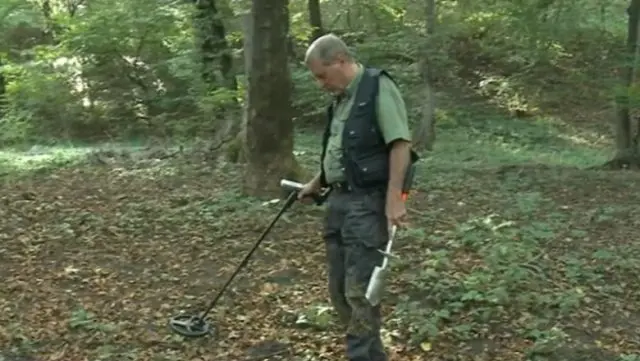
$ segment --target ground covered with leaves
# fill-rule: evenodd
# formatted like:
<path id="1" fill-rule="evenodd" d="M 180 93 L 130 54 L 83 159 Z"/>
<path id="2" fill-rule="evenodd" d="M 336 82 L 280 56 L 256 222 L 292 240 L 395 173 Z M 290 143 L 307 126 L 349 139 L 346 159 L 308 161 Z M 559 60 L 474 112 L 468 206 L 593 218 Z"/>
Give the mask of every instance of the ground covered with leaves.
<path id="1" fill-rule="evenodd" d="M 198 311 L 206 306 L 281 206 L 277 203 L 239 196 L 237 167 L 226 164 L 211 165 L 192 156 L 180 155 L 162 161 L 156 156 L 105 161 L 103 157 L 90 157 L 92 161 L 34 173 L 3 175 L 0 210 L 0 279 L 0 360 L 205 360 L 228 361 L 257 360 L 342 360 L 343 336 L 328 305 L 323 245 L 320 237 L 322 208 L 298 205 L 281 220 L 209 318 L 217 328 L 215 336 L 186 341 L 168 331 L 167 319 L 183 310 Z M 640 360 L 640 283 L 635 281 L 640 268 L 640 247 L 636 241 L 639 214 L 638 173 L 585 170 L 575 166 L 602 160 L 602 151 L 584 144 L 569 143 L 561 133 L 512 123 L 506 128 L 498 124 L 486 125 L 492 132 L 443 131 L 437 151 L 424 159 L 418 188 L 409 204 L 412 225 L 400 233 L 395 252 L 392 281 L 386 300 L 384 337 L 392 360 L 473 360 L 624 361 Z M 317 155 L 317 140 L 302 144 L 298 157 L 311 165 Z M 0 157 L 0 163 L 7 164 L 9 157 Z"/>

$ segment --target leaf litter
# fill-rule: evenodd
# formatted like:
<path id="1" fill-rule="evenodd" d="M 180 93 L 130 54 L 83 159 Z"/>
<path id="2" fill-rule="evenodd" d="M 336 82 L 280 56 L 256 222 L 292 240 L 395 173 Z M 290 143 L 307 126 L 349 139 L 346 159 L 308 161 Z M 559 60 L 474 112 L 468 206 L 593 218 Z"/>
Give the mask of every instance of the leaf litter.
<path id="1" fill-rule="evenodd" d="M 280 206 L 276 202 L 248 201 L 238 196 L 232 173 L 203 171 L 202 166 L 165 164 L 161 167 L 89 167 L 60 169 L 45 177 L 24 178 L 4 183 L 0 211 L 0 275 L 4 281 L 0 293 L 0 346 L 0 353 L 6 360 L 22 355 L 37 360 L 301 360 L 334 360 L 343 358 L 343 331 L 329 316 L 319 209 L 299 204 L 273 231 L 210 316 L 216 328 L 215 336 L 190 341 L 169 333 L 167 319 L 180 311 L 202 311 L 235 268 Z M 467 185 L 436 183 L 418 192 L 410 202 L 411 229 L 404 231 L 395 253 L 400 255 L 384 309 L 386 323 L 383 334 L 393 360 L 512 360 L 543 355 L 549 360 L 577 360 L 586 349 L 594 360 L 610 360 L 613 355 L 640 353 L 640 341 L 633 331 L 640 324 L 639 289 L 630 277 L 637 271 L 633 221 L 618 214 L 639 201 L 633 194 L 621 196 L 612 177 L 593 177 L 594 192 L 585 191 L 584 174 L 529 176 L 529 201 L 547 205 L 528 207 L 518 214 L 508 211 L 524 186 L 498 179 L 489 172 L 481 179 L 475 174 Z M 529 224 L 533 217 L 547 223 L 521 237 L 539 237 L 540 253 L 530 267 L 543 269 L 544 281 L 532 281 L 533 276 L 514 276 L 514 267 L 499 268 L 493 253 L 502 233 Z M 550 224 L 550 214 L 563 209 L 565 228 Z M 491 212 L 498 218 L 493 226 L 482 228 Z M 502 256 L 505 260 L 514 249 L 504 248 Z M 592 209 L 590 217 L 573 210 Z M 573 305 L 565 304 L 572 294 L 577 298 Z M 596 251 L 605 263 L 591 257 Z M 629 183 L 631 175 L 617 181 Z M 549 290 L 530 289 L 544 285 Z"/>

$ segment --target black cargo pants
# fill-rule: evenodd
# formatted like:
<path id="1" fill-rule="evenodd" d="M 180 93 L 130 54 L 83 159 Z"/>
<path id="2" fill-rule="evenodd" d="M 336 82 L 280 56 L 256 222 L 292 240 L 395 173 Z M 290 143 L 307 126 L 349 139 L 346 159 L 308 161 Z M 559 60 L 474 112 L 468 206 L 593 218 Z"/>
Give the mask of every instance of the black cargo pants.
<path id="1" fill-rule="evenodd" d="M 328 267 L 328 285 L 330 298 L 340 319 L 347 328 L 346 335 L 346 352 L 349 361 L 387 361 L 380 335 L 381 320 L 380 306 L 373 307 L 368 302 L 365 295 L 369 279 L 375 266 L 381 265 L 382 255 L 376 250 L 384 248 L 388 239 L 388 229 L 385 208 L 386 194 L 381 190 L 364 194 L 351 192 L 343 188 L 333 189 L 328 200 L 324 234 Z"/>

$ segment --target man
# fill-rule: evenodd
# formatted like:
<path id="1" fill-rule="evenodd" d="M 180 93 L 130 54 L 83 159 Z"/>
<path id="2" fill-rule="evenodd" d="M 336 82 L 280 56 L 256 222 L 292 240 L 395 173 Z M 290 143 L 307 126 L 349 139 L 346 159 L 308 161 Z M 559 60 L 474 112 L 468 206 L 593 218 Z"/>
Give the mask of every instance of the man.
<path id="1" fill-rule="evenodd" d="M 388 240 L 388 230 L 391 225 L 402 226 L 406 213 L 402 192 L 405 174 L 411 162 L 418 158 L 411 149 L 410 134 L 404 101 L 395 83 L 385 72 L 364 67 L 356 61 L 344 42 L 332 33 L 316 39 L 306 51 L 306 64 L 320 86 L 336 97 L 329 109 L 328 124 L 323 141 L 321 171 L 304 188 L 298 196 L 302 200 L 326 187 L 332 187 L 328 202 L 324 234 L 328 264 L 330 298 L 341 320 L 346 325 L 346 348 L 348 361 L 387 361 L 380 335 L 381 318 L 379 305 L 372 306 L 365 297 L 368 282 L 375 266 L 381 264 L 382 256 L 378 250 L 384 247 Z"/>

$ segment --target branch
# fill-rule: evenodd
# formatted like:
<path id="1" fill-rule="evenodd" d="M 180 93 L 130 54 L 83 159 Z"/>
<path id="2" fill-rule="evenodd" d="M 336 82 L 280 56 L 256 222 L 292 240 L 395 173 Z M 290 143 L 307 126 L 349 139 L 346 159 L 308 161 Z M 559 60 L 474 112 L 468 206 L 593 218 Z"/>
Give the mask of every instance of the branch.
<path id="1" fill-rule="evenodd" d="M 66 3 L 66 7 L 68 12 L 71 17 L 74 17 L 79 7 L 84 4 L 86 0 L 67 0 Z"/>

